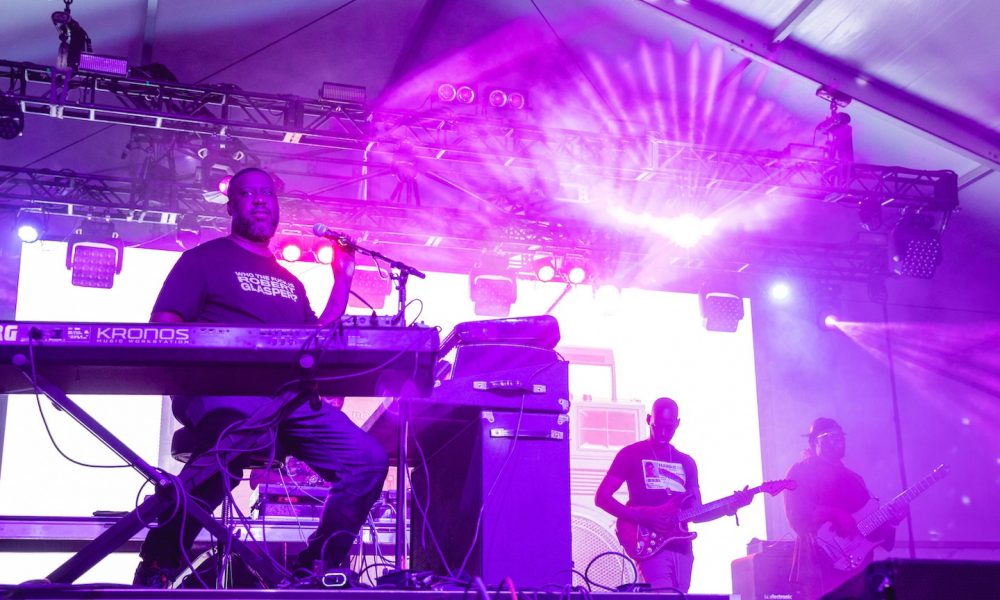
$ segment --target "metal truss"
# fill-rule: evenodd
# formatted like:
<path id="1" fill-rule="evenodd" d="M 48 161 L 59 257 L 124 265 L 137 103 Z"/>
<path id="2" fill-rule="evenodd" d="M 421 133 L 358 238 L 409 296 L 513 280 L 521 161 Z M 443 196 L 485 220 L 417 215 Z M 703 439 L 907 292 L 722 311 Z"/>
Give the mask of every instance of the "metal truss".
<path id="1" fill-rule="evenodd" d="M 647 260 L 640 237 L 583 223 L 571 224 L 537 220 L 501 211 L 409 206 L 382 201 L 367 201 L 329 196 L 291 196 L 282 197 L 282 232 L 286 235 L 308 234 L 315 222 L 328 222 L 371 243 L 468 252 L 473 256 L 485 253 L 504 255 L 526 268 L 532 257 L 541 254 L 605 257 L 614 255 L 621 265 L 640 265 Z M 132 178 L 26 168 L 0 167 L 0 206 L 9 210 L 30 209 L 58 216 L 100 219 L 175 226 L 183 215 L 194 215 L 201 226 L 225 229 L 230 221 L 222 205 L 206 201 L 200 186 L 160 181 L 140 181 Z M 694 271 L 714 271 L 740 273 L 780 273 L 819 279 L 863 282 L 886 273 L 886 247 L 878 244 L 835 244 L 792 242 L 761 238 L 739 238 L 693 251 L 677 250 L 667 260 L 671 268 Z"/>
<path id="2" fill-rule="evenodd" d="M 35 64 L 0 61 L 0 87 L 29 114 L 288 144 L 314 146 L 363 153 L 367 163 L 375 166 L 414 162 L 435 171 L 528 170 L 543 178 L 677 186 L 698 189 L 720 188 L 755 193 L 778 193 L 855 206 L 865 202 L 898 208 L 949 212 L 958 206 L 957 176 L 951 171 L 927 171 L 798 157 L 789 153 L 745 152 L 703 147 L 665 140 L 655 134 L 640 136 L 613 136 L 601 133 L 534 127 L 518 121 L 461 115 L 442 111 L 383 111 L 367 114 L 358 105 L 293 96 L 247 92 L 224 85 L 195 85 L 137 80 L 105 75 L 69 72 Z"/>

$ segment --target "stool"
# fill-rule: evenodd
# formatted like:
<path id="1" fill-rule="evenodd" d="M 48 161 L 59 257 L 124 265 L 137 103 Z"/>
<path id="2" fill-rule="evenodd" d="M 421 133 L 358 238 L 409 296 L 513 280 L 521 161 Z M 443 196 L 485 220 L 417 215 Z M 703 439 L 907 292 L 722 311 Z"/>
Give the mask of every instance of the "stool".
<path id="1" fill-rule="evenodd" d="M 171 456 L 179 462 L 187 463 L 198 450 L 198 440 L 195 432 L 186 427 L 181 427 L 173 432 L 171 443 Z M 284 466 L 284 462 L 277 453 L 269 463 L 270 455 L 252 451 L 249 456 L 248 465 L 249 469 L 277 469 Z"/>
<path id="2" fill-rule="evenodd" d="M 194 431 L 186 427 L 181 427 L 173 432 L 171 443 L 171 454 L 174 459 L 183 463 L 189 462 L 199 449 L 198 439 Z M 216 584 L 219 589 L 227 587 L 226 583 L 232 576 L 230 558 L 221 546 L 217 549 L 208 551 L 201 556 L 206 556 L 213 551 L 218 557 L 219 562 L 216 571 Z M 284 462 L 276 454 L 272 461 L 270 454 L 265 454 L 250 452 L 248 458 L 247 467 L 251 469 L 278 469 L 284 466 Z M 232 508 L 230 502 L 231 497 L 227 495 L 223 500 L 222 509 L 222 523 L 232 531 Z"/>

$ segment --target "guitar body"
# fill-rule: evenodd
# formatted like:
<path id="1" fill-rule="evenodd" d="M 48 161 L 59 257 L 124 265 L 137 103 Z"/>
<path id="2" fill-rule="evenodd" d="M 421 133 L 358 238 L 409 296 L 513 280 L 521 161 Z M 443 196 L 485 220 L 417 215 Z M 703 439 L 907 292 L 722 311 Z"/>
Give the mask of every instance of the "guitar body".
<path id="1" fill-rule="evenodd" d="M 645 510 L 655 511 L 667 516 L 667 527 L 654 529 L 626 519 L 618 519 L 616 526 L 616 534 L 627 555 L 634 560 L 642 560 L 651 557 L 672 542 L 693 540 L 698 534 L 685 529 L 684 524 L 698 519 L 711 520 L 727 514 L 735 514 L 738 509 L 748 504 L 756 493 L 764 492 L 773 495 L 787 489 L 794 489 L 796 485 L 792 480 L 779 480 L 764 483 L 757 487 L 739 492 L 713 502 L 681 511 L 681 505 L 690 496 L 686 494 L 674 494 L 666 502 L 657 506 L 645 507 Z"/>
<path id="2" fill-rule="evenodd" d="M 858 571 L 867 564 L 867 559 L 870 553 L 880 544 L 881 540 L 872 541 L 861 535 L 855 535 L 848 537 L 838 535 L 834 530 L 832 524 L 828 522 L 823 524 L 816 533 L 816 544 L 830 561 L 834 570 L 852 573 Z M 855 515 L 855 519 L 860 522 L 863 518 L 877 509 L 877 502 L 871 501 Z"/>
<path id="3" fill-rule="evenodd" d="M 627 555 L 634 560 L 644 560 L 654 555 L 671 542 L 695 539 L 697 533 L 684 530 L 678 517 L 681 502 L 688 496 L 678 494 L 654 509 L 672 515 L 669 528 L 662 530 L 656 530 L 626 519 L 618 519 L 616 526 L 616 534 Z"/>
<path id="4" fill-rule="evenodd" d="M 891 506 L 905 507 L 917 497 L 949 473 L 949 468 L 942 464 L 917 483 L 895 497 L 885 506 L 880 508 L 875 500 L 871 501 L 855 515 L 858 526 L 859 533 L 848 537 L 840 536 L 834 531 L 831 523 L 824 523 L 816 533 L 816 545 L 826 556 L 835 570 L 848 573 L 860 570 L 866 564 L 867 556 L 883 541 L 878 539 L 872 540 L 877 536 L 878 528 L 889 521 Z"/>

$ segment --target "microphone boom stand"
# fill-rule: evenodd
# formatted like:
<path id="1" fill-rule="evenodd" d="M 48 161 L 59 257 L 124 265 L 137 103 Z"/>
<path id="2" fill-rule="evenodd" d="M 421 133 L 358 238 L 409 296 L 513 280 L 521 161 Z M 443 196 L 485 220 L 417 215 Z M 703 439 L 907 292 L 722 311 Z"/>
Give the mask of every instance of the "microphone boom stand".
<path id="1" fill-rule="evenodd" d="M 407 569 L 407 534 L 406 530 L 407 516 L 406 482 L 408 478 L 408 446 L 410 423 L 410 410 L 409 401 L 402 396 L 397 397 L 398 419 L 397 445 L 398 449 L 396 480 L 396 500 L 394 554 L 395 569 L 400 572 Z M 389 265 L 390 276 L 398 292 L 398 310 L 392 322 L 405 327 L 407 322 L 405 314 L 407 303 L 406 285 L 410 274 L 423 280 L 427 276 L 417 269 L 402 262 L 390 258 L 376 251 L 363 247 L 348 241 L 347 246 L 354 249 L 356 253 L 367 255 L 377 262 L 380 260 Z"/>

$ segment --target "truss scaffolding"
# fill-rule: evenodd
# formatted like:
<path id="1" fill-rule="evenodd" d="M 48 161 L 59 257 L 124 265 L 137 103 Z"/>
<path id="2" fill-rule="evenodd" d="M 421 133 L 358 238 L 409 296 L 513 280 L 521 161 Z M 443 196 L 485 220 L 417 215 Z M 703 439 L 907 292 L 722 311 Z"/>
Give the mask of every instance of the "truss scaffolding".
<path id="1" fill-rule="evenodd" d="M 325 221 L 385 243 L 516 254 L 613 252 L 626 262 L 642 262 L 644 251 L 640 238 L 610 228 L 553 217 L 541 218 L 463 182 L 485 172 L 495 180 L 509 173 L 513 179 L 604 182 L 613 185 L 676 187 L 791 196 L 855 207 L 865 205 L 946 214 L 958 208 L 956 173 L 838 162 L 824 159 L 821 151 L 743 152 L 674 142 L 656 134 L 617 136 L 604 133 L 535 127 L 524 122 L 440 112 L 389 110 L 370 113 L 355 103 L 251 92 L 224 85 L 191 85 L 67 71 L 35 64 L 0 61 L 0 89 L 27 114 L 129 126 L 135 131 L 150 130 L 269 142 L 287 150 L 270 151 L 285 161 L 323 161 L 348 167 L 354 171 L 315 193 L 287 194 L 283 199 L 283 226 L 307 232 L 313 223 Z M 204 186 L 168 178 L 122 177 L 0 166 L 0 206 L 38 209 L 48 213 L 167 225 L 176 224 L 181 215 L 194 215 L 202 223 L 224 227 L 228 221 L 223 206 L 206 201 Z M 709 255 L 678 250 L 671 262 L 676 268 L 746 272 L 775 270 L 821 278 L 862 281 L 885 273 L 885 245 L 834 245 L 744 239 Z M 398 174 L 407 169 L 479 201 L 467 207 L 430 202 L 422 206 L 418 190 Z M 377 175 L 395 174 L 401 182 L 380 200 L 365 193 L 329 195 Z M 311 159 L 295 147 L 316 149 Z"/>

